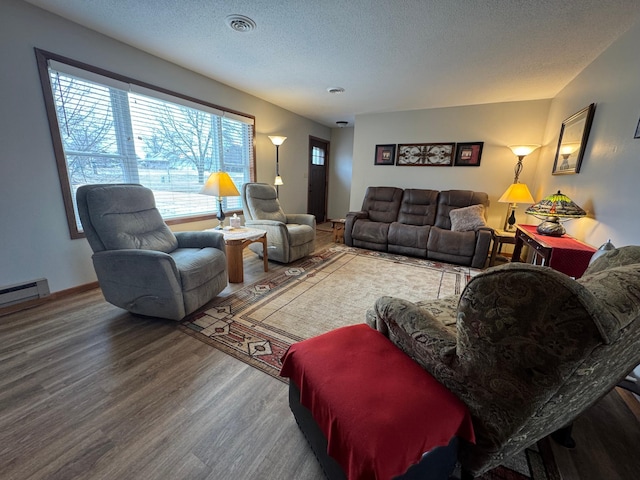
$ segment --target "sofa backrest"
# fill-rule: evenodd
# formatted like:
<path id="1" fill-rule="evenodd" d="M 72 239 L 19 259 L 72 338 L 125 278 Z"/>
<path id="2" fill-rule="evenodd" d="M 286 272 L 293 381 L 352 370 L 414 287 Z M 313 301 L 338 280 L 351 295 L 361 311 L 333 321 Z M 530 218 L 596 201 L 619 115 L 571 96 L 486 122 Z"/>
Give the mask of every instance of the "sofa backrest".
<path id="1" fill-rule="evenodd" d="M 399 223 L 418 226 L 431 225 L 435 223 L 438 204 L 438 196 L 439 192 L 435 190 L 421 189 L 405 189 L 403 195 L 399 213 L 397 219 Z"/>
<path id="2" fill-rule="evenodd" d="M 473 205 L 481 204 L 485 206 L 485 213 L 489 206 L 489 202 L 488 195 L 484 192 L 478 192 L 467 190 L 449 190 L 447 191 L 441 191 L 439 195 L 438 202 L 437 214 L 434 226 L 445 229 L 451 229 L 450 211 L 454 209 L 466 207 Z"/>
<path id="3" fill-rule="evenodd" d="M 79 214 L 85 234 L 94 252 L 107 250 L 134 249 L 154 250 L 169 253 L 178 247 L 177 239 L 165 223 L 156 207 L 154 195 L 150 189 L 138 184 L 98 184 L 81 186 L 76 193 Z"/>
<path id="4" fill-rule="evenodd" d="M 376 222 L 391 223 L 397 219 L 403 194 L 403 189 L 394 187 L 368 187 L 366 191 L 361 210 L 367 212 L 369 220 Z"/>

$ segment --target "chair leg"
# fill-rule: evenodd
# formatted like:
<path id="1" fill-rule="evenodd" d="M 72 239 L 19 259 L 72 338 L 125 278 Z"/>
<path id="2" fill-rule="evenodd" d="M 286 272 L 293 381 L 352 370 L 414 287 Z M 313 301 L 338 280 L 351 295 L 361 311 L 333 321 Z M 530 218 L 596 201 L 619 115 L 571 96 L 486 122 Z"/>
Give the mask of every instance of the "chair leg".
<path id="1" fill-rule="evenodd" d="M 569 449 L 575 448 L 576 444 L 575 440 L 572 437 L 572 431 L 573 423 L 571 423 L 557 430 L 551 434 L 552 439 L 562 446 Z"/>

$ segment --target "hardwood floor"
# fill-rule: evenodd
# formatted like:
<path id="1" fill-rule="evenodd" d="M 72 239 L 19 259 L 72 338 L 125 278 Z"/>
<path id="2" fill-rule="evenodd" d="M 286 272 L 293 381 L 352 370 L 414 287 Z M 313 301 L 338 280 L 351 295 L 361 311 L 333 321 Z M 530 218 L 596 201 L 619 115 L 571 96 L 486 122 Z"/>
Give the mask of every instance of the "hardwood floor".
<path id="1" fill-rule="evenodd" d="M 0 479 L 22 480 L 33 479 L 214 479 L 218 480 L 275 479 L 315 480 L 325 478 L 288 408 L 287 385 L 177 330 L 175 322 L 133 316 L 105 302 L 98 288 L 0 318 Z M 553 446 L 564 480 L 629 480 L 636 477 L 640 467 L 637 451 L 640 444 L 640 407 L 631 394 L 613 392 L 576 421 L 574 432 L 579 447 L 572 451 Z M 264 277 L 261 261 L 247 249 L 245 256 L 245 283 Z M 318 245 L 321 249 L 332 241 L 330 232 L 318 231 Z M 228 287 L 223 294 L 242 288 L 241 284 Z M 269 270 L 283 268 L 271 261 Z"/>

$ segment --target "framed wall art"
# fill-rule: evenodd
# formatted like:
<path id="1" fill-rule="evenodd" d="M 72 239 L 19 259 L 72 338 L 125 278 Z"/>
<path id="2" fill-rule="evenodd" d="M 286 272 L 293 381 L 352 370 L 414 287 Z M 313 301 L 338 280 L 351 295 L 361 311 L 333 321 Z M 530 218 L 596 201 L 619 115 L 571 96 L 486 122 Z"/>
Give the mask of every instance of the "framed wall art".
<path id="1" fill-rule="evenodd" d="M 637 126 L 634 137 L 635 138 L 637 139 L 640 138 L 640 121 L 639 119 Z"/>
<path id="2" fill-rule="evenodd" d="M 454 166 L 480 166 L 480 164 L 483 146 L 483 142 L 471 142 L 469 143 L 458 143 L 456 146 L 456 150 Z"/>
<path id="3" fill-rule="evenodd" d="M 395 156 L 396 144 L 387 144 L 385 145 L 376 145 L 374 161 L 374 165 L 394 165 L 395 160 Z"/>
<path id="4" fill-rule="evenodd" d="M 553 175 L 570 174 L 575 174 L 579 173 L 595 111 L 595 103 L 590 105 L 569 117 L 562 124 L 554 163 L 552 173 Z"/>
<path id="5" fill-rule="evenodd" d="M 453 163 L 454 143 L 422 143 L 420 144 L 402 144 L 398 145 L 398 153 L 396 163 L 399 166 L 451 166 Z"/>

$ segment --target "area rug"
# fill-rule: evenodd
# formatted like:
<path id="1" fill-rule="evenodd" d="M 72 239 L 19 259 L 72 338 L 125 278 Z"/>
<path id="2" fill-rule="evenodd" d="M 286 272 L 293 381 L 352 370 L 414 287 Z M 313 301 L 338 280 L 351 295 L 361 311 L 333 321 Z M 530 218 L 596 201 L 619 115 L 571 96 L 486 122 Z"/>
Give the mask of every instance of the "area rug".
<path id="1" fill-rule="evenodd" d="M 420 259 L 336 245 L 285 267 L 262 280 L 244 287 L 227 296 L 216 298 L 203 309 L 181 321 L 181 330 L 277 378 L 281 365 L 281 358 L 291 344 L 329 331 L 339 327 L 364 322 L 366 312 L 379 296 L 390 295 L 413 301 L 439 298 L 461 292 L 467 282 L 478 270 Z"/>

